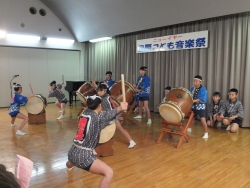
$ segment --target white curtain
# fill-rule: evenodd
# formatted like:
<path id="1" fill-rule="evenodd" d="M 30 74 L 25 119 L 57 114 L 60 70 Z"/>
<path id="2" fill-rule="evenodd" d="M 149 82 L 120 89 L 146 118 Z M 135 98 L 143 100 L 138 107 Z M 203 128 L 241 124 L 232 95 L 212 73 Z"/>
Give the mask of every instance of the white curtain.
<path id="1" fill-rule="evenodd" d="M 148 67 L 148 74 L 151 80 L 150 111 L 158 112 L 158 106 L 162 99 L 164 94 L 164 89 L 166 86 L 191 88 L 193 77 L 198 74 L 202 76 L 204 80 L 203 85 L 207 88 L 208 94 L 208 101 L 210 102 L 212 98 L 211 96 L 214 91 L 219 91 L 222 95 L 223 100 L 227 99 L 228 90 L 233 87 L 239 90 L 238 99 L 243 103 L 245 115 L 242 127 L 250 127 L 250 94 L 250 12 L 199 21 L 160 28 L 118 36 L 111 40 L 97 43 L 85 43 L 86 50 L 85 57 L 85 80 L 92 80 L 94 71 L 97 71 L 97 79 L 102 81 L 105 77 L 105 72 L 109 70 L 113 72 L 113 80 L 120 81 L 120 74 L 125 74 L 125 78 L 129 83 L 134 83 L 133 74 L 136 78 L 139 74 L 139 68 L 143 65 Z M 205 49 L 186 50 L 136 54 L 136 40 L 197 31 L 209 30 L 209 47 Z"/>

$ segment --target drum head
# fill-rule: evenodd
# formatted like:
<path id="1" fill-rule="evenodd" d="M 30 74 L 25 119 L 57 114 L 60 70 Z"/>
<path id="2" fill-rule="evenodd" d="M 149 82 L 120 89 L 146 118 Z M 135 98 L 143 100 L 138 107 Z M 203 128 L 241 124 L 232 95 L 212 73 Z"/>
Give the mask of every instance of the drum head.
<path id="1" fill-rule="evenodd" d="M 100 134 L 100 138 L 99 143 L 104 143 L 110 140 L 113 136 L 115 132 L 116 128 L 116 126 L 114 122 L 113 124 L 111 124 L 107 126 L 103 129 L 102 130 Z"/>
<path id="2" fill-rule="evenodd" d="M 47 99 L 41 94 L 35 94 L 36 97 L 41 98 L 41 99 L 44 103 L 45 106 L 47 106 Z"/>
<path id="3" fill-rule="evenodd" d="M 162 117 L 164 119 L 169 122 L 178 123 L 183 120 L 184 116 L 183 118 L 182 112 L 178 109 L 178 107 L 173 104 L 169 103 L 164 103 L 160 105 L 159 110 L 160 114 Z"/>
<path id="4" fill-rule="evenodd" d="M 93 84 L 89 82 L 86 82 L 81 86 L 80 87 L 77 91 L 76 93 L 79 93 L 83 96 L 89 96 L 97 94 L 97 93 L 96 89 Z"/>
<path id="5" fill-rule="evenodd" d="M 26 104 L 25 107 L 28 113 L 33 114 L 38 114 L 42 112 L 43 112 L 43 111 L 45 107 L 43 99 L 38 96 L 36 96 L 31 98 L 30 98 Z"/>
<path id="6" fill-rule="evenodd" d="M 81 93 L 77 91 L 76 94 L 79 99 L 83 102 L 86 103 L 86 99 L 85 98 Z"/>

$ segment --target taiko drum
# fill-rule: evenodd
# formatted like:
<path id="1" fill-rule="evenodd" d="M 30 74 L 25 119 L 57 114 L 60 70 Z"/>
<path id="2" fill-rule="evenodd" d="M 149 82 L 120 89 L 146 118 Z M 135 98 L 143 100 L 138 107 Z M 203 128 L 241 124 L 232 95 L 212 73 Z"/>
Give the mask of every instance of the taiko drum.
<path id="1" fill-rule="evenodd" d="M 185 88 L 179 87 L 180 88 L 175 88 L 170 91 L 165 100 L 159 107 L 159 111 L 162 118 L 169 122 L 178 123 L 184 120 L 185 116 L 187 116 L 190 111 L 193 104 L 193 100 L 190 91 Z"/>

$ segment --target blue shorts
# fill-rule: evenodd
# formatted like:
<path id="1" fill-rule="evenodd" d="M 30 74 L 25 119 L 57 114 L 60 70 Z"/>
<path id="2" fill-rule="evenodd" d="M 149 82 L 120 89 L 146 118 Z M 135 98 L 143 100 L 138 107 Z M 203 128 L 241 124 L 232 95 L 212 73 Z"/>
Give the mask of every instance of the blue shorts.
<path id="1" fill-rule="evenodd" d="M 237 125 L 241 125 L 241 120 L 242 119 L 236 118 L 230 122 L 230 125 L 234 123 L 239 124 Z"/>
<path id="2" fill-rule="evenodd" d="M 87 171 L 89 171 L 93 163 L 90 164 L 90 165 L 84 168 L 83 169 Z"/>
<path id="3" fill-rule="evenodd" d="M 241 120 L 238 118 L 236 118 L 230 122 L 232 123 L 230 124 L 235 123 L 239 125 L 241 125 Z"/>
<path id="4" fill-rule="evenodd" d="M 206 118 L 206 110 L 192 110 L 194 113 L 194 117 L 197 117 L 198 114 L 200 118 Z"/>
<path id="5" fill-rule="evenodd" d="M 149 101 L 149 96 L 145 97 L 147 96 L 143 97 L 139 97 L 139 101 Z"/>
<path id="6" fill-rule="evenodd" d="M 67 100 L 61 100 L 63 101 L 59 101 L 59 103 L 63 103 L 67 104 Z"/>
<path id="7" fill-rule="evenodd" d="M 14 112 L 16 113 L 10 113 L 8 114 L 12 117 L 16 117 L 19 112 Z"/>

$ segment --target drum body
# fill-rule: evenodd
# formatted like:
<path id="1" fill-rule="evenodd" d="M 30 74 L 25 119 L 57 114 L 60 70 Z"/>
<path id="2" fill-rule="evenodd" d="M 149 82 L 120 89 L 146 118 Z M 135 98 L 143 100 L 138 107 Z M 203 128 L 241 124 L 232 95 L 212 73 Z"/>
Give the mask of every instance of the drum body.
<path id="1" fill-rule="evenodd" d="M 110 140 L 114 135 L 116 128 L 115 122 L 113 122 L 107 126 L 103 129 L 102 130 L 100 134 L 99 144 L 100 143 L 104 143 Z"/>
<path id="2" fill-rule="evenodd" d="M 190 91 L 185 88 L 180 88 L 175 88 L 170 91 L 165 100 L 160 106 L 159 109 L 160 114 L 163 118 L 164 119 L 169 122 L 178 123 L 183 120 L 184 120 L 185 116 L 189 113 L 193 104 L 193 100 Z"/>
<path id="3" fill-rule="evenodd" d="M 25 107 L 28 113 L 33 114 L 38 114 L 43 113 L 47 105 L 47 101 L 45 97 L 44 97 L 40 94 L 36 94 L 35 97 L 30 98 L 26 104 Z"/>
<path id="4" fill-rule="evenodd" d="M 86 103 L 86 101 L 85 97 L 90 96 L 97 94 L 96 88 L 95 87 L 92 83 L 88 82 L 85 82 L 76 92 L 76 94 L 80 100 L 84 103 Z"/>
<path id="5" fill-rule="evenodd" d="M 122 84 L 120 80 L 119 82 L 115 83 L 110 89 L 110 94 L 113 99 L 114 99 L 115 103 L 119 103 L 119 107 L 120 103 L 121 102 L 123 101 L 122 88 Z M 126 102 L 129 104 L 133 101 L 134 94 L 134 90 L 133 86 L 129 83 L 125 81 L 124 83 L 125 87 Z"/>
<path id="6" fill-rule="evenodd" d="M 120 106 L 120 101 L 117 100 L 111 96 L 110 95 L 111 101 L 110 99 L 111 103 L 114 105 L 114 109 L 115 108 Z"/>

